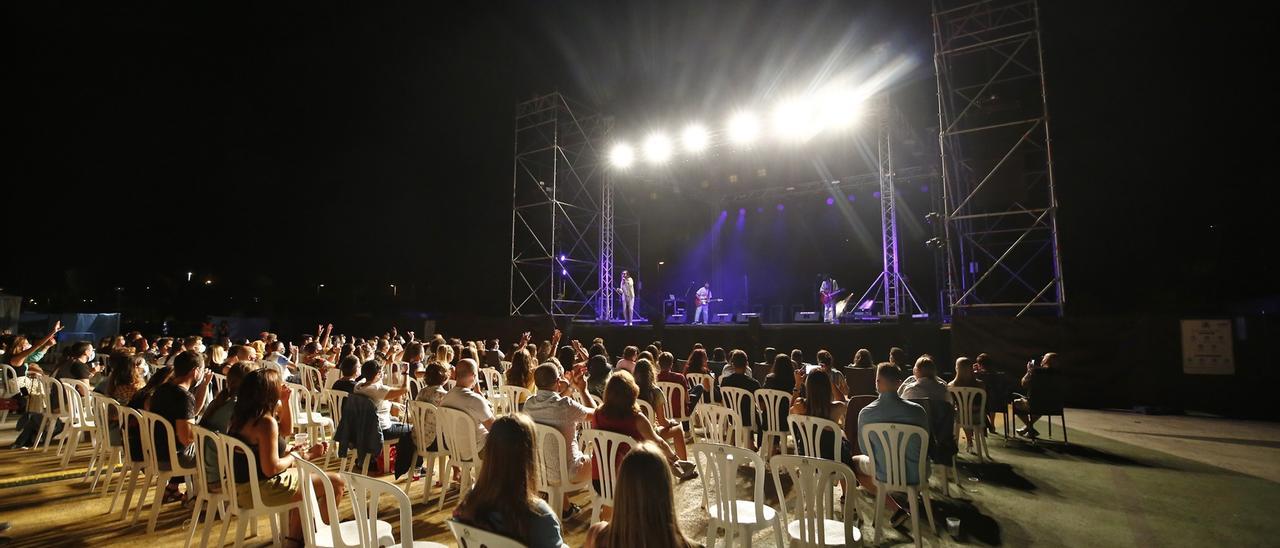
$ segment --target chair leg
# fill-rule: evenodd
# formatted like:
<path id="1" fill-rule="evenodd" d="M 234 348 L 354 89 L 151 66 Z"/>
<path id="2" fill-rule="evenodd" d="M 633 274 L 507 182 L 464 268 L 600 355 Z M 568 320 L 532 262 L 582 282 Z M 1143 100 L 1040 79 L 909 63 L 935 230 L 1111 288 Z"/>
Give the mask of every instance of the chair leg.
<path id="1" fill-rule="evenodd" d="M 189 525 L 190 529 L 189 530 L 184 548 L 190 548 L 194 538 L 196 530 L 199 528 L 200 520 L 200 510 L 205 501 L 202 497 L 197 497 L 193 505 L 192 517 L 191 517 Z"/>
<path id="2" fill-rule="evenodd" d="M 1067 432 L 1067 428 L 1065 425 L 1065 411 L 1060 417 L 1062 422 L 1062 426 L 1064 441 L 1064 445 L 1068 444 Z"/>
<path id="3" fill-rule="evenodd" d="M 121 521 L 127 520 L 129 511 L 131 507 L 134 490 L 138 481 L 139 472 L 136 468 L 129 471 L 127 480 L 121 484 L 121 490 L 125 489 L 127 484 L 127 490 L 123 506 L 122 507 Z M 117 496 L 120 494 L 117 491 Z"/>
<path id="4" fill-rule="evenodd" d="M 236 532 L 234 545 L 236 548 L 240 548 L 244 544 L 246 528 L 248 524 L 245 517 L 242 514 L 237 524 L 237 532 Z"/>
<path id="5" fill-rule="evenodd" d="M 155 530 L 157 521 L 163 501 L 164 494 L 168 484 L 168 478 L 164 476 L 157 476 L 155 492 L 152 504 L 152 511 L 149 519 L 147 531 L 152 534 Z"/>
<path id="6" fill-rule="evenodd" d="M 914 538 L 915 546 L 918 548 L 922 547 L 922 537 L 919 525 L 919 518 L 917 497 L 915 492 L 908 491 L 908 499 L 910 516 L 912 528 L 912 534 Z"/>
<path id="7" fill-rule="evenodd" d="M 873 544 L 879 544 L 881 536 L 883 522 L 882 515 L 884 512 L 886 494 L 882 486 L 878 486 L 873 517 L 874 529 Z"/>
<path id="8" fill-rule="evenodd" d="M 926 514 L 927 515 L 931 532 L 936 536 L 938 532 L 937 526 L 933 514 L 931 497 L 927 490 L 922 493 Z"/>

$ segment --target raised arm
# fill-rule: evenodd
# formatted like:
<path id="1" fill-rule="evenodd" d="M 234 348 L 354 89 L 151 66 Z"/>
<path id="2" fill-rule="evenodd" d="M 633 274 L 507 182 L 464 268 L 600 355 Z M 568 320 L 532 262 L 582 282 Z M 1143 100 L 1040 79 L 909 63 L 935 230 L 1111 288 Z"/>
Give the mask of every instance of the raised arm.
<path id="1" fill-rule="evenodd" d="M 15 360 L 25 360 L 27 356 L 39 350 L 52 343 L 56 334 L 63 329 L 61 322 L 57 321 L 55 325 L 48 335 L 29 348 L 23 351 L 15 353 L 8 357 L 11 363 Z"/>

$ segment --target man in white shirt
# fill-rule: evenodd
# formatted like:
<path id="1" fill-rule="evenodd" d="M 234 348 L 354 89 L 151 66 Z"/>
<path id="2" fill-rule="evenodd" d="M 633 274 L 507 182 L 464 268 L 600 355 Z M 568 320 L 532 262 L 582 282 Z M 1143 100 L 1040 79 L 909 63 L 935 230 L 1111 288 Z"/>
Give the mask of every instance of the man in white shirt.
<path id="1" fill-rule="evenodd" d="M 634 285 L 634 281 L 630 276 L 628 271 L 623 270 L 621 274 L 621 280 L 619 290 L 622 299 L 623 311 L 623 317 L 626 325 L 630 326 L 633 325 L 634 307 L 635 294 Z"/>
<path id="2" fill-rule="evenodd" d="M 477 422 L 477 433 L 476 437 L 477 449 L 482 449 L 489 430 L 495 420 L 491 405 L 485 397 L 472 389 L 477 381 L 476 375 L 477 369 L 477 363 L 469 358 L 460 359 L 454 370 L 456 384 L 445 396 L 441 402 L 441 406 L 464 411 Z"/>
<path id="3" fill-rule="evenodd" d="M 703 287 L 696 292 L 697 308 L 693 324 L 700 324 L 709 322 L 709 301 L 712 297 L 709 282 L 705 282 Z"/>
<path id="4" fill-rule="evenodd" d="M 584 397 L 585 405 L 568 396 L 576 389 L 582 394 L 586 393 L 585 369 L 570 369 L 563 377 L 555 364 L 547 363 L 535 368 L 534 379 L 538 391 L 525 402 L 523 412 L 537 423 L 553 427 L 560 431 L 566 441 L 567 470 L 570 476 L 568 483 L 582 483 L 591 477 L 590 455 L 582 452 L 578 442 L 578 424 L 590 421 L 595 409 L 592 399 Z M 566 498 L 562 511 L 567 518 L 576 512 L 572 503 Z M 548 471 L 548 481 L 559 481 L 558 463 Z"/>
<path id="5" fill-rule="evenodd" d="M 913 375 L 904 380 L 897 390 L 899 396 L 905 400 L 926 398 L 942 402 L 949 402 L 949 396 L 946 383 L 936 377 L 936 367 L 930 355 L 923 355 L 916 362 L 913 369 Z"/>
<path id="6" fill-rule="evenodd" d="M 823 308 L 823 321 L 827 323 L 837 323 L 836 312 L 836 301 L 835 296 L 838 289 L 835 280 L 824 276 L 820 286 L 820 291 Z"/>

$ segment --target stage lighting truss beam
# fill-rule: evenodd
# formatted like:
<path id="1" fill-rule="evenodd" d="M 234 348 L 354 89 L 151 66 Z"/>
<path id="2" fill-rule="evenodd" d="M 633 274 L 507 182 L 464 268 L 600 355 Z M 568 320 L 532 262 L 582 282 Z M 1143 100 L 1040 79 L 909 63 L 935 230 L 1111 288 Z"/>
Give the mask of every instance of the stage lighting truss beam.
<path id="1" fill-rule="evenodd" d="M 986 0 L 981 2 L 934 0 L 933 11 L 935 59 L 939 106 L 939 141 L 942 157 L 943 219 L 947 272 L 944 302 L 949 303 L 950 315 L 993 311 L 1020 316 L 1036 308 L 1062 315 L 1066 299 L 1063 283 L 1056 217 L 1057 203 L 1037 0 Z M 1018 167 L 1024 170 L 1014 184 L 992 184 Z M 996 147 L 994 155 L 981 159 L 975 148 Z"/>
<path id="2" fill-rule="evenodd" d="M 603 146 L 611 121 L 556 92 L 519 103 L 516 107 L 514 141 L 511 260 L 509 284 L 509 314 L 514 315 L 548 315 L 592 318 L 596 313 L 594 309 L 600 289 L 599 265 L 605 192 Z"/>

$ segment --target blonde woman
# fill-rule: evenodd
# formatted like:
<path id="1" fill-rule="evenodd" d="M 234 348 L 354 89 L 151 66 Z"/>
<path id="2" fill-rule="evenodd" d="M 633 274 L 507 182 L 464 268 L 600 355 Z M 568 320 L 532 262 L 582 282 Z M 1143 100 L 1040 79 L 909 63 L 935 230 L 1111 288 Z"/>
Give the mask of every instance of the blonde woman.
<path id="1" fill-rule="evenodd" d="M 611 521 L 601 521 L 592 526 L 588 531 L 585 543 L 586 548 L 614 548 L 640 546 L 651 548 L 690 548 L 697 545 L 682 533 L 675 513 L 672 481 L 663 452 L 651 442 L 640 442 L 622 459 L 615 488 L 615 505 Z"/>

